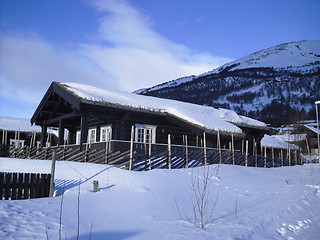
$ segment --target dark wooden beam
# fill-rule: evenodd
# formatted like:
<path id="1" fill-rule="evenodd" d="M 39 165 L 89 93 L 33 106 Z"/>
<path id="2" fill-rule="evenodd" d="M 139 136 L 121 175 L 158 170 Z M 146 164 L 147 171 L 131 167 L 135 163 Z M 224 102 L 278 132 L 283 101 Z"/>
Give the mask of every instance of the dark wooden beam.
<path id="1" fill-rule="evenodd" d="M 64 124 L 63 119 L 60 119 L 59 122 L 59 136 L 58 143 L 59 145 L 63 145 L 64 143 Z"/>
<path id="2" fill-rule="evenodd" d="M 44 122 L 45 124 L 49 126 L 51 124 L 59 122 L 60 120 L 72 118 L 80 116 L 80 114 L 78 113 L 71 113 L 64 115 L 54 118 L 51 119 Z"/>
<path id="3" fill-rule="evenodd" d="M 47 127 L 46 125 L 42 125 L 41 130 L 41 146 L 44 147 L 46 146 L 47 134 Z"/>
<path id="4" fill-rule="evenodd" d="M 89 115 L 85 114 L 81 117 L 81 135 L 80 146 L 80 150 L 81 152 L 84 148 L 84 143 L 88 142 L 87 141 L 88 131 L 88 116 Z"/>
<path id="5" fill-rule="evenodd" d="M 48 118 L 49 119 L 51 119 L 52 118 L 55 113 L 56 115 L 56 113 L 59 108 L 61 104 L 61 99 L 59 96 L 59 100 L 60 101 L 56 102 L 56 106 L 54 108 L 51 112 Z"/>

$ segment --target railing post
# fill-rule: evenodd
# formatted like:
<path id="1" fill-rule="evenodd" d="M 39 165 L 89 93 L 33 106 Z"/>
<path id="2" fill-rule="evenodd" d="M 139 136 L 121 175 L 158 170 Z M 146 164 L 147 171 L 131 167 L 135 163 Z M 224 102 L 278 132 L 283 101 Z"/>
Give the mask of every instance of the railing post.
<path id="1" fill-rule="evenodd" d="M 206 141 L 206 134 L 204 131 L 203 136 L 203 152 L 204 156 L 203 161 L 203 165 L 207 165 L 207 156 Z"/>
<path id="2" fill-rule="evenodd" d="M 217 145 L 219 156 L 219 164 L 223 163 L 222 162 L 221 146 L 220 139 L 220 134 L 218 130 L 217 135 Z"/>
<path id="3" fill-rule="evenodd" d="M 275 167 L 275 164 L 274 159 L 275 161 L 274 147 L 272 147 L 272 167 Z"/>
<path id="4" fill-rule="evenodd" d="M 188 139 L 186 134 L 185 137 L 185 168 L 188 168 Z"/>
<path id="5" fill-rule="evenodd" d="M 246 144 L 245 155 L 245 165 L 247 168 L 248 164 L 248 140 L 246 140 Z"/>
<path id="6" fill-rule="evenodd" d="M 257 149 L 257 144 L 255 140 L 255 137 L 253 140 L 253 151 L 255 162 L 255 167 L 259 166 L 258 165 Z"/>
<path id="7" fill-rule="evenodd" d="M 152 148 L 152 134 L 151 132 L 149 138 L 149 142 L 148 157 L 148 166 L 149 164 L 148 169 L 151 170 L 151 162 Z"/>
<path id="8" fill-rule="evenodd" d="M 134 127 L 132 124 L 131 133 L 130 148 L 130 159 L 129 166 L 129 170 L 132 170 L 133 168 L 133 148 L 134 132 Z"/>
<path id="9" fill-rule="evenodd" d="M 235 156 L 234 141 L 234 137 L 232 133 L 231 138 L 232 136 L 232 141 L 231 145 L 232 149 L 232 162 L 234 166 L 235 163 Z"/>
<path id="10" fill-rule="evenodd" d="M 56 150 L 54 149 L 52 153 L 52 162 L 51 171 L 50 186 L 49 197 L 53 197 L 54 187 L 54 179 L 55 171 L 56 155 Z"/>
<path id="11" fill-rule="evenodd" d="M 266 168 L 266 167 L 267 163 L 266 165 L 267 161 L 267 149 L 265 145 L 264 150 L 264 168 Z"/>

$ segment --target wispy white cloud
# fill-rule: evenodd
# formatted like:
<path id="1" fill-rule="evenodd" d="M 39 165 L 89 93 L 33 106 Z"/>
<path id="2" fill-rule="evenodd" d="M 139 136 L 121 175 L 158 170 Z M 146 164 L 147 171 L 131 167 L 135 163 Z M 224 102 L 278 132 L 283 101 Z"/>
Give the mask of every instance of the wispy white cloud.
<path id="1" fill-rule="evenodd" d="M 41 36 L 29 35 L 9 35 L 2 32 L 0 41 L 1 47 L 0 59 L 1 63 L 0 88 L 2 98 L 12 99 L 12 95 L 19 101 L 26 101 L 32 104 L 37 104 L 52 81 L 85 83 L 107 88 L 129 91 L 151 86 L 183 76 L 202 73 L 217 67 L 231 59 L 213 56 L 205 52 L 197 52 L 183 45 L 175 43 L 155 32 L 150 25 L 148 17 L 125 1 L 114 0 L 94 1 L 94 6 L 100 13 L 101 18 L 96 33 L 98 39 L 97 43 L 75 43 L 71 46 L 58 46 L 45 40 Z"/>

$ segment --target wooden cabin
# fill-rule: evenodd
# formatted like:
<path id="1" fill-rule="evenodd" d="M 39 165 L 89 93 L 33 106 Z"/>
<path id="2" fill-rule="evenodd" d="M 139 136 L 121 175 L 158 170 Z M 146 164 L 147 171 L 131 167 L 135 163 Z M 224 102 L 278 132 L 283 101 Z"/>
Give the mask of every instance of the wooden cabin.
<path id="1" fill-rule="evenodd" d="M 132 125 L 134 128 L 134 142 L 167 143 L 169 133 L 173 144 L 183 144 L 183 136 L 188 135 L 188 145 L 200 145 L 204 131 L 207 137 L 207 147 L 217 147 L 217 133 L 221 140 L 221 147 L 227 147 L 232 137 L 240 149 L 241 140 L 255 138 L 257 143 L 270 130 L 265 123 L 246 117 L 241 116 L 230 110 L 220 109 L 183 102 L 140 95 L 136 94 L 111 91 L 81 84 L 52 82 L 31 119 L 31 123 L 41 127 L 41 139 L 43 147 L 47 138 L 47 128 L 52 127 L 57 128 L 59 133 L 58 144 L 63 146 L 65 137 L 65 129 L 68 129 L 68 143 L 78 145 L 82 150 L 86 142 L 95 143 L 115 140 L 130 141 Z"/>

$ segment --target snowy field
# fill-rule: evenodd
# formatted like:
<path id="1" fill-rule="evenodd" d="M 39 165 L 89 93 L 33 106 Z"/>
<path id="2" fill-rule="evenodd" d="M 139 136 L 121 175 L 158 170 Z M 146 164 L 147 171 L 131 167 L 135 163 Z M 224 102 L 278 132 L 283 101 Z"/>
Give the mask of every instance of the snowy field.
<path id="1" fill-rule="evenodd" d="M 77 239 L 79 224 L 79 239 L 105 240 L 142 239 L 166 239 L 170 240 L 191 239 L 306 239 L 320 239 L 320 168 L 319 164 L 269 169 L 224 165 L 214 165 L 209 167 L 210 176 L 208 191 L 208 210 L 205 216 L 210 220 L 205 228 L 200 228 L 195 222 L 193 207 L 196 203 L 194 189 L 202 185 L 206 168 L 202 167 L 193 169 L 157 170 L 138 172 L 123 170 L 107 165 L 58 161 L 56 171 L 56 197 L 27 200 L 0 200 L 0 239 L 61 239 Z M 46 160 L 29 160 L 0 158 L 0 170 L 6 171 L 50 173 L 51 162 Z M 92 180 L 98 180 L 100 192 L 92 192 Z"/>

